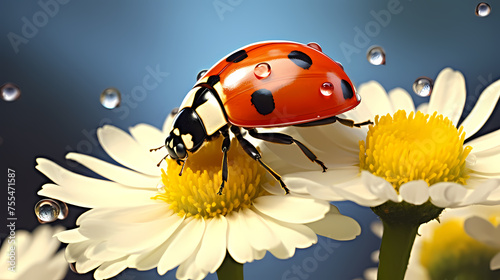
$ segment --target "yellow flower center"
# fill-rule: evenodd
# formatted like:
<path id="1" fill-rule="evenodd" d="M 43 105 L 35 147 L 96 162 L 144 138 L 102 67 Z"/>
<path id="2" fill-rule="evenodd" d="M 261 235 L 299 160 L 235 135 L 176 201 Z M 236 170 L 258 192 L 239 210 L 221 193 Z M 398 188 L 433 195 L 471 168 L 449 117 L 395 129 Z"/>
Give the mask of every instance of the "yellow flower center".
<path id="1" fill-rule="evenodd" d="M 423 241 L 420 254 L 420 262 L 428 271 L 431 279 L 499 279 L 500 271 L 494 272 L 489 269 L 489 263 L 491 259 L 498 251 L 468 236 L 464 230 L 463 225 L 463 220 L 455 219 L 439 224 L 432 234 Z"/>
<path id="2" fill-rule="evenodd" d="M 424 180 L 430 185 L 440 182 L 455 182 L 464 185 L 469 176 L 465 170 L 465 161 L 472 148 L 468 146 L 464 148 L 463 144 L 465 136 L 462 126 L 458 131 L 449 119 L 435 113 L 431 116 L 419 112 L 411 112 L 408 117 L 404 110 L 400 110 L 392 116 L 388 114 L 379 118 L 379 116 L 375 116 L 375 125 L 370 126 L 366 141 L 359 141 L 360 151 L 360 168 L 383 178 L 392 184 L 397 191 L 402 184 L 414 180 Z"/>
<path id="3" fill-rule="evenodd" d="M 154 198 L 162 200 L 168 203 L 171 209 L 179 215 L 188 217 L 193 216 L 197 218 L 210 218 L 219 215 L 226 215 L 232 211 L 237 211 L 243 208 L 249 208 L 255 198 L 266 193 L 261 185 L 267 181 L 266 171 L 244 152 L 238 142 L 233 139 L 228 156 L 228 180 L 224 187 L 222 195 L 217 194 L 222 181 L 222 172 L 221 167 L 223 153 L 221 152 L 222 136 L 218 139 L 210 141 L 194 154 L 190 154 L 181 177 L 179 173 L 182 168 L 173 159 L 167 159 L 168 166 L 166 172 L 162 168 L 162 180 L 163 186 Z"/>

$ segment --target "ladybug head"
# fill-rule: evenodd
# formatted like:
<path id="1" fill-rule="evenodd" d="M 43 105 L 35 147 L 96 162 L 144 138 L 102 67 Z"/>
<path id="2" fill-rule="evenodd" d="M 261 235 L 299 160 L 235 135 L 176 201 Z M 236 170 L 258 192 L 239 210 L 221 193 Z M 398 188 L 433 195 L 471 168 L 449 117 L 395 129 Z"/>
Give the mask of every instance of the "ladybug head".
<path id="1" fill-rule="evenodd" d="M 167 150 L 170 157 L 175 160 L 178 160 L 186 158 L 187 154 L 185 145 L 181 137 L 176 135 L 172 132 L 171 132 L 169 136 L 166 138 L 165 142 L 165 146 Z"/>
<path id="2" fill-rule="evenodd" d="M 174 120 L 173 119 L 172 129 L 165 141 L 165 146 L 171 158 L 178 161 L 187 158 L 187 152 L 195 152 L 201 147 L 207 135 L 203 124 L 196 111 L 191 108 L 185 108 L 178 112 Z"/>

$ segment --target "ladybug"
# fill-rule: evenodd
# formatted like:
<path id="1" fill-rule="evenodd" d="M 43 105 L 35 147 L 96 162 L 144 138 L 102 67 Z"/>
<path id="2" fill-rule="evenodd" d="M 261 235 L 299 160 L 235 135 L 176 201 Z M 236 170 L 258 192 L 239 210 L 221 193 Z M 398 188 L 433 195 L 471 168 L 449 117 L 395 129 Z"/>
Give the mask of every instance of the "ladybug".
<path id="1" fill-rule="evenodd" d="M 247 130 L 250 136 L 266 141 L 283 144 L 296 144 L 309 159 L 322 167 L 324 173 L 327 168 L 312 151 L 299 141 L 288 135 L 280 133 L 260 133 L 255 128 L 264 128 L 290 126 L 312 126 L 328 124 L 336 122 L 352 127 L 372 124 L 371 120 L 359 123 L 336 116 L 357 106 L 361 101 L 343 67 L 323 53 L 319 45 L 315 43 L 303 44 L 284 41 L 267 41 L 252 44 L 242 48 L 222 59 L 211 68 L 200 72 L 195 84 L 185 97 L 175 116 L 170 133 L 165 141 L 165 145 L 150 151 L 166 147 L 169 156 L 182 166 L 181 175 L 189 153 L 195 153 L 204 143 L 222 135 L 224 138 L 222 146 L 223 159 L 222 166 L 222 183 L 217 194 L 221 194 L 228 177 L 227 154 L 230 147 L 229 130 L 233 133 L 247 154 L 262 165 L 280 184 L 288 195 L 289 191 L 279 175 L 261 160 L 261 153 L 242 135 L 241 128 Z"/>

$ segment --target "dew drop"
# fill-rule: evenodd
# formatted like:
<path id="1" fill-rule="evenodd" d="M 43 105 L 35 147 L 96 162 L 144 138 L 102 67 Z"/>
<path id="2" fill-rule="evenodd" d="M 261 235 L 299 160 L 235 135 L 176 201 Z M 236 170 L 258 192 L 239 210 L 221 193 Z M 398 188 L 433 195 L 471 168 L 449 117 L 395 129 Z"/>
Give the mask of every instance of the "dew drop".
<path id="1" fill-rule="evenodd" d="M 206 70 L 201 70 L 197 75 L 197 81 L 201 79 L 208 71 L 209 70 L 204 69 Z"/>
<path id="2" fill-rule="evenodd" d="M 65 220 L 63 219 L 67 218 L 69 211 L 67 204 L 61 201 L 54 200 L 57 202 L 55 203 L 58 203 L 60 211 L 58 216 L 57 218 L 61 220 Z"/>
<path id="3" fill-rule="evenodd" d="M 320 90 L 321 94 L 325 96 L 331 96 L 333 94 L 334 88 L 333 84 L 329 82 L 326 82 L 321 85 Z"/>
<path id="4" fill-rule="evenodd" d="M 413 90 L 418 96 L 425 97 L 429 96 L 432 93 L 433 83 L 431 79 L 427 77 L 418 77 L 413 84 Z"/>
<path id="5" fill-rule="evenodd" d="M 476 8 L 475 12 L 478 17 L 485 17 L 489 15 L 491 11 L 491 9 L 490 5 L 484 2 L 480 2 L 476 7 Z"/>
<path id="6" fill-rule="evenodd" d="M 119 106 L 120 106 L 121 100 L 121 93 L 115 88 L 107 88 L 101 93 L 100 97 L 100 101 L 103 106 L 108 109 L 113 109 Z"/>
<path id="7" fill-rule="evenodd" d="M 2 99 L 9 102 L 17 100 L 20 97 L 21 93 L 21 92 L 18 86 L 12 83 L 4 83 L 6 84 L 2 85 L 1 90 L 0 89 Z"/>
<path id="8" fill-rule="evenodd" d="M 35 213 L 38 218 L 40 222 L 45 223 L 53 222 L 53 221 L 57 220 L 59 215 L 60 215 L 61 210 L 59 204 L 55 201 L 51 199 L 41 199 L 35 206 Z"/>
<path id="9" fill-rule="evenodd" d="M 342 70 L 344 70 L 344 69 L 343 65 L 339 62 L 335 61 L 336 64 L 341 67 Z"/>
<path id="10" fill-rule="evenodd" d="M 311 42 L 306 45 L 318 51 L 322 52 L 322 49 L 320 45 L 314 42 Z"/>
<path id="11" fill-rule="evenodd" d="M 477 159 L 476 155 L 474 154 L 469 154 L 466 159 L 466 163 L 471 166 L 472 166 L 476 165 Z"/>
<path id="12" fill-rule="evenodd" d="M 367 53 L 367 58 L 369 62 L 373 65 L 385 65 L 386 59 L 386 57 L 385 52 L 383 48 L 378 46 L 374 46 L 370 48 Z"/>
<path id="13" fill-rule="evenodd" d="M 170 117 L 171 116 L 173 117 L 176 116 L 179 111 L 179 108 L 177 107 L 175 108 L 173 108 L 170 113 Z"/>
<path id="14" fill-rule="evenodd" d="M 255 76 L 260 79 L 266 78 L 270 75 L 271 71 L 271 68 L 269 64 L 267 63 L 260 63 L 255 66 L 254 71 Z"/>

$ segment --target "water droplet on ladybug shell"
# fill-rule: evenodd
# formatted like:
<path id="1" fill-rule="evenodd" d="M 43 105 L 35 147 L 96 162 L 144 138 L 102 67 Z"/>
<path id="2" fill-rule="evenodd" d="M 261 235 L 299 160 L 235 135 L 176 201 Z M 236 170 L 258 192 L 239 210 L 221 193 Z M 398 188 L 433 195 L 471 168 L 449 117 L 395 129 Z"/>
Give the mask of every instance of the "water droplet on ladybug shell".
<path id="1" fill-rule="evenodd" d="M 256 65 L 254 69 L 254 73 L 257 78 L 262 79 L 267 78 L 271 73 L 271 68 L 269 64 L 267 63 L 260 63 Z"/>
<path id="2" fill-rule="evenodd" d="M 489 4 L 482 2 L 476 6 L 476 10 L 475 12 L 478 17 L 485 17 L 489 15 L 491 11 L 491 8 Z"/>
<path id="3" fill-rule="evenodd" d="M 209 70 L 203 69 L 205 70 L 201 70 L 197 75 L 197 81 L 201 79 L 208 71 Z"/>
<path id="4" fill-rule="evenodd" d="M 334 88 L 333 84 L 329 82 L 324 82 L 320 87 L 320 91 L 323 96 L 327 96 L 327 97 L 332 95 L 334 90 Z"/>
<path id="5" fill-rule="evenodd" d="M 311 42 L 306 45 L 318 51 L 322 52 L 322 49 L 320 45 L 314 42 Z"/>

